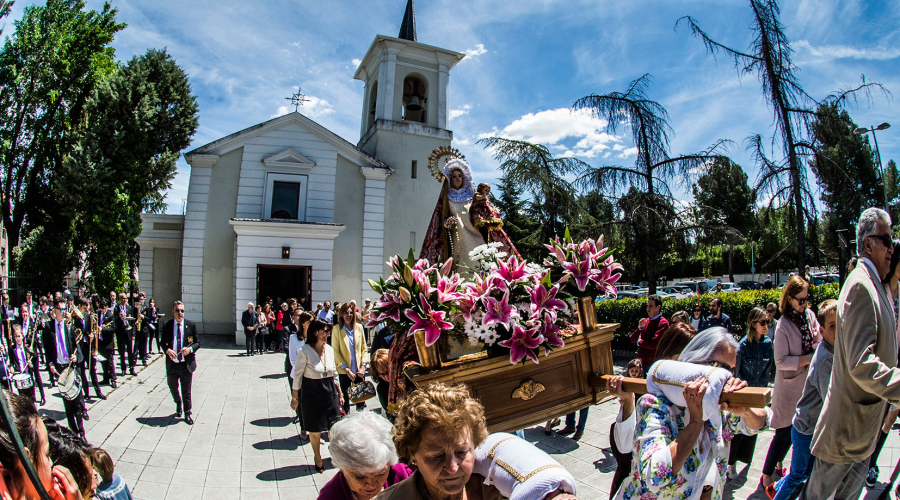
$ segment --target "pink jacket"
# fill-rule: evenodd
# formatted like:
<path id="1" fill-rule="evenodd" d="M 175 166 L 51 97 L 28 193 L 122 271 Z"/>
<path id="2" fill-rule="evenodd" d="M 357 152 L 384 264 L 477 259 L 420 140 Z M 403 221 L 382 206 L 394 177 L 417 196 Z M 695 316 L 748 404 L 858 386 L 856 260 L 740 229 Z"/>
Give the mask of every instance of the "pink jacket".
<path id="1" fill-rule="evenodd" d="M 785 315 L 778 322 L 775 333 L 774 344 L 774 354 L 776 369 L 776 377 L 773 391 L 772 402 L 773 417 L 771 423 L 771 428 L 776 429 L 791 426 L 798 402 L 802 394 L 810 364 L 799 366 L 802 353 L 801 334 L 799 330 Z M 808 308 L 806 312 L 816 345 L 822 340 L 816 315 Z"/>

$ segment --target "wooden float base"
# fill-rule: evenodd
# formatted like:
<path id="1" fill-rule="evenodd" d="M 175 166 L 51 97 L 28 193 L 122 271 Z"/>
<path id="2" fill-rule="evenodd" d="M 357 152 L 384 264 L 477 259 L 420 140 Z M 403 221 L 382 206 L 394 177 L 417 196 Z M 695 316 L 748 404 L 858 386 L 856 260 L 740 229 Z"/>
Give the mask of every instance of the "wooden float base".
<path id="1" fill-rule="evenodd" d="M 566 339 L 566 345 L 546 356 L 539 356 L 539 363 L 535 364 L 526 358 L 526 362 L 512 365 L 508 356 L 473 361 L 444 363 L 442 367 L 429 371 L 416 367 L 407 368 L 405 374 L 418 388 L 436 382 L 465 384 L 471 392 L 484 406 L 489 432 L 509 432 L 536 425 L 600 402 L 608 394 L 604 384 L 592 384 L 591 380 L 599 381 L 602 375 L 614 374 L 611 341 L 620 324 L 601 324 L 586 333 Z"/>

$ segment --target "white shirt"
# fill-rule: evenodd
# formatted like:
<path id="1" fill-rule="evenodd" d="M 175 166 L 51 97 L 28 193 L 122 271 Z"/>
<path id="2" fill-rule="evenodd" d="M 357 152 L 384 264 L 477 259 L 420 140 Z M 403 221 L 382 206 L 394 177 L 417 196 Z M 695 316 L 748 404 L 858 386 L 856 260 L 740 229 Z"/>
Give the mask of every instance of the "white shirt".
<path id="1" fill-rule="evenodd" d="M 626 454 L 631 453 L 633 449 L 633 444 L 636 421 L 636 411 L 632 411 L 632 414 L 625 420 L 622 419 L 623 411 L 623 406 L 620 405 L 614 426 L 614 435 L 615 443 L 619 453 Z"/>
<path id="2" fill-rule="evenodd" d="M 292 388 L 300 391 L 303 378 L 316 379 L 333 378 L 336 374 L 336 368 L 333 348 L 326 343 L 322 358 L 320 358 L 314 348 L 305 343 L 298 351 L 294 367 L 292 372 L 293 378 Z"/>
<path id="3" fill-rule="evenodd" d="M 299 340 L 295 334 L 291 334 L 289 340 L 289 348 L 288 353 L 290 362 L 292 367 L 294 367 L 296 363 L 298 352 L 305 344 L 305 340 Z"/>
<path id="4" fill-rule="evenodd" d="M 182 348 L 187 346 L 185 337 L 184 322 L 175 320 L 174 328 L 172 348 L 176 355 L 176 359 L 171 361 L 178 363 L 184 362 L 183 356 L 179 359 L 180 354 L 177 350 L 178 342 L 177 336 L 180 328 L 182 339 L 181 346 Z"/>

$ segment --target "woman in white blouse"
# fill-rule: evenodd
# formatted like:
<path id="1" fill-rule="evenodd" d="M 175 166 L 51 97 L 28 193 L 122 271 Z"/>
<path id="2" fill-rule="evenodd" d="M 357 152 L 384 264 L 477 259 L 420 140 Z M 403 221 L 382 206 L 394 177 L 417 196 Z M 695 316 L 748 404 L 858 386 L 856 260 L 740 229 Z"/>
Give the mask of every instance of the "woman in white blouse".
<path id="1" fill-rule="evenodd" d="M 292 391 L 293 389 L 293 371 L 296 364 L 297 355 L 299 351 L 305 343 L 306 335 L 306 331 L 313 316 L 308 312 L 297 309 L 293 313 L 293 321 L 295 332 L 289 337 L 289 343 L 288 358 L 292 369 L 288 373 L 290 380 L 290 385 Z M 303 423 L 302 414 L 299 407 L 296 412 L 301 431 L 300 434 L 300 439 L 305 442 L 308 438 L 308 434 Z M 302 399 L 301 395 L 298 399 Z"/>
<path id="2" fill-rule="evenodd" d="M 304 428 L 308 432 L 314 454 L 315 468 L 320 473 L 325 472 L 320 452 L 320 432 L 327 432 L 333 423 L 340 419 L 343 400 L 336 374 L 334 351 L 327 341 L 330 325 L 319 319 L 312 321 L 307 329 L 306 343 L 298 350 L 293 372 L 291 409 L 295 410 L 300 407 Z"/>

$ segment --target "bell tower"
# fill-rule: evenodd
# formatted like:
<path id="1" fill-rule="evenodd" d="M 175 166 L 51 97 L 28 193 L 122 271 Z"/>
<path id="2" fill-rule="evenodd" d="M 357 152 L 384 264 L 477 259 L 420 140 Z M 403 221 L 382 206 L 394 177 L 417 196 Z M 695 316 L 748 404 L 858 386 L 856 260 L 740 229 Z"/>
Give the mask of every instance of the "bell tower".
<path id="1" fill-rule="evenodd" d="M 414 1 L 407 1 L 398 37 L 377 35 L 356 71 L 354 78 L 364 83 L 360 136 L 358 147 L 390 166 L 395 172 L 385 181 L 384 252 L 382 263 L 397 252 L 405 256 L 411 247 L 418 253 L 441 187 L 429 174 L 427 164 L 430 153 L 438 147 L 450 145 L 453 133 L 448 129 L 449 113 L 448 88 L 450 70 L 466 56 L 461 53 L 418 42 Z"/>

